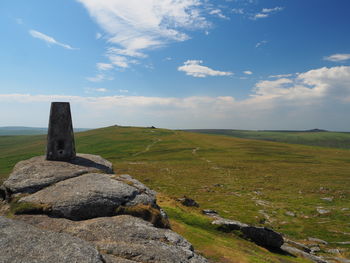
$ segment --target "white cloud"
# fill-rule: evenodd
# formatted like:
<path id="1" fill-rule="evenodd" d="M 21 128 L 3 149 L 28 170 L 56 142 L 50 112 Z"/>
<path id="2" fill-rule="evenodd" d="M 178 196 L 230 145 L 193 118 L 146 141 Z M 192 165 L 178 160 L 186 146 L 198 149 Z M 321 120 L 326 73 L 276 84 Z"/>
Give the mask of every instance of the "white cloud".
<path id="1" fill-rule="evenodd" d="M 126 68 L 131 64 L 137 64 L 130 57 L 138 59 L 146 57 L 146 51 L 158 48 L 166 45 L 172 42 L 184 41 L 190 38 L 184 31 L 196 29 L 206 29 L 211 25 L 202 14 L 203 10 L 201 0 L 130 0 L 126 1 L 122 0 L 77 0 L 87 9 L 90 15 L 103 30 L 109 46 L 114 45 L 112 48 L 107 48 L 106 56 L 110 59 L 111 63 L 117 67 Z"/>
<path id="2" fill-rule="evenodd" d="M 277 75 L 270 75 L 269 78 L 287 78 L 293 76 L 293 74 L 281 74 Z"/>
<path id="3" fill-rule="evenodd" d="M 254 73 L 251 71 L 244 71 L 243 73 L 247 75 L 252 75 Z"/>
<path id="4" fill-rule="evenodd" d="M 269 15 L 265 13 L 258 13 L 254 15 L 253 18 L 254 19 L 267 18 Z"/>
<path id="5" fill-rule="evenodd" d="M 263 18 L 267 18 L 268 17 L 272 14 L 282 11 L 285 8 L 281 7 L 276 7 L 272 8 L 264 8 L 258 13 L 254 14 L 251 18 L 251 19 L 255 20 Z"/>
<path id="6" fill-rule="evenodd" d="M 37 38 L 44 41 L 48 44 L 52 44 L 60 46 L 66 49 L 72 50 L 77 49 L 70 46 L 70 45 L 59 42 L 52 37 L 38 31 L 34 30 L 29 30 L 30 35 L 35 38 Z"/>
<path id="7" fill-rule="evenodd" d="M 231 72 L 226 72 L 222 71 L 214 70 L 206 66 L 200 65 L 200 64 L 204 63 L 200 60 L 187 60 L 184 64 L 183 66 L 178 67 L 178 71 L 182 71 L 186 73 L 186 75 L 197 77 L 217 76 L 230 76 L 234 74 Z"/>
<path id="8" fill-rule="evenodd" d="M 214 15 L 220 18 L 225 19 L 229 19 L 228 17 L 223 14 L 221 9 L 214 9 L 210 11 L 209 14 Z"/>
<path id="9" fill-rule="evenodd" d="M 260 48 L 259 47 L 264 45 L 268 43 L 268 41 L 264 40 L 263 40 L 259 42 L 255 45 L 256 48 Z"/>
<path id="10" fill-rule="evenodd" d="M 1 124 L 34 125 L 25 121 L 33 120 L 33 115 L 41 119 L 36 122 L 38 126 L 46 125 L 49 103 L 53 101 L 67 101 L 71 102 L 76 127 L 100 127 L 114 124 L 163 127 L 174 128 L 213 128 L 211 127 L 250 129 L 308 129 L 317 127 L 335 130 L 350 130 L 350 124 L 347 120 L 350 109 L 350 66 L 341 66 L 343 67 L 321 68 L 307 71 L 292 78 L 283 78 L 274 80 L 258 82 L 248 98 L 238 100 L 230 96 L 219 96 L 215 97 L 203 96 L 196 96 L 180 98 L 174 97 L 117 96 L 86 97 L 78 96 L 46 95 L 14 94 L 0 94 L 0 111 L 11 113 L 0 120 Z M 27 110 L 31 107 L 30 116 Z"/>
<path id="11" fill-rule="evenodd" d="M 87 77 L 86 79 L 91 82 L 100 82 L 106 80 L 113 80 L 113 78 L 105 75 L 105 74 L 100 73 L 93 77 Z"/>
<path id="12" fill-rule="evenodd" d="M 97 63 L 96 65 L 99 70 L 108 70 L 113 69 L 113 65 L 112 64 L 104 63 Z"/>
<path id="13" fill-rule="evenodd" d="M 264 13 L 270 13 L 282 11 L 284 8 L 282 7 L 277 7 L 273 8 L 263 8 L 261 12 Z"/>
<path id="14" fill-rule="evenodd" d="M 344 62 L 348 60 L 350 60 L 350 54 L 334 54 L 326 57 L 324 57 L 324 60 L 326 60 L 334 62 Z"/>

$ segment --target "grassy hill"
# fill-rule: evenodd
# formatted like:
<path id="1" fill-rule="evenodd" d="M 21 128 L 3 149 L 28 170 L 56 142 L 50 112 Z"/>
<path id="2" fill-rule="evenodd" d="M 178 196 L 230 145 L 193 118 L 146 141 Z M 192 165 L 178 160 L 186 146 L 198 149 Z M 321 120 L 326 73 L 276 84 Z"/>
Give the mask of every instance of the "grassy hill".
<path id="1" fill-rule="evenodd" d="M 304 260 L 276 253 L 272 253 L 245 240 L 233 233 L 223 233 L 211 226 L 209 219 L 200 213 L 200 209 L 215 209 L 224 217 L 256 225 L 268 226 L 296 240 L 301 240 L 311 236 L 333 242 L 350 241 L 350 201 L 350 150 L 326 148 L 238 138 L 159 129 L 143 128 L 109 127 L 76 134 L 77 151 L 100 155 L 114 163 L 116 174 L 127 173 L 138 179 L 159 193 L 159 203 L 168 212 L 174 230 L 186 237 L 204 255 L 218 262 L 304 262 Z M 7 177 L 15 163 L 21 160 L 44 153 L 45 145 L 45 135 L 35 136 L 0 136 L 0 182 Z M 199 209 L 182 207 L 175 199 L 184 195 L 194 198 L 201 206 Z M 331 243 L 330 247 L 348 249 L 345 255 L 350 256 L 349 249 L 344 245 L 338 245 Z M 316 209 L 321 208 L 330 212 L 320 216 Z M 334 198 L 330 202 L 321 198 Z"/>
<path id="2" fill-rule="evenodd" d="M 186 130 L 192 132 L 208 134 L 223 135 L 235 137 L 240 138 L 260 140 L 282 142 L 294 144 L 298 144 L 314 146 L 331 147 L 333 148 L 350 149 L 350 132 L 331 132 L 317 129 L 308 131 L 259 131 L 241 130 L 219 129 L 196 129 L 192 130 Z"/>

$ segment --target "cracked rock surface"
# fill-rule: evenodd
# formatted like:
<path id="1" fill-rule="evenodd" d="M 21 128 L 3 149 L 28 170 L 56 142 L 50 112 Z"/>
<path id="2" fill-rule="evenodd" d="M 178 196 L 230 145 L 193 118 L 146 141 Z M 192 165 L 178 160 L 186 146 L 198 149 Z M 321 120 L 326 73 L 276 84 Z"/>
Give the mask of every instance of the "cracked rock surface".
<path id="1" fill-rule="evenodd" d="M 45 160 L 45 156 L 39 156 L 17 163 L 9 177 L 3 184 L 2 188 L 5 189 L 12 194 L 19 193 L 33 193 L 37 191 L 60 181 L 79 176 L 83 174 L 100 172 L 109 174 L 113 173 L 112 164 L 108 161 L 97 155 L 85 154 L 78 154 L 76 158 L 69 162 L 57 161 L 51 161 Z"/>
<path id="2" fill-rule="evenodd" d="M 24 202 L 39 205 L 44 205 L 51 208 L 50 215 L 57 217 L 62 217 L 74 220 L 80 220 L 98 217 L 111 216 L 115 214 L 115 210 L 120 206 L 127 206 L 139 204 L 147 204 L 155 206 L 156 202 L 155 193 L 149 190 L 142 191 L 138 188 L 115 179 L 111 175 L 103 174 L 85 174 L 80 176 L 62 181 L 41 190 L 35 193 L 20 199 L 19 204 Z M 142 198 L 137 196 L 142 194 Z M 135 202 L 136 199 L 141 202 Z"/>
<path id="3" fill-rule="evenodd" d="M 107 262 L 165 262 L 174 263 L 178 262 L 189 263 L 206 263 L 207 260 L 195 253 L 191 244 L 178 234 L 168 229 L 156 228 L 150 223 L 136 217 L 125 215 L 110 217 L 103 217 L 80 221 L 73 221 L 61 218 L 51 218 L 45 215 L 36 216 L 28 215 L 21 215 L 18 219 L 44 229 L 48 229 L 59 232 L 64 232 L 94 244 L 103 253 Z"/>
<path id="4" fill-rule="evenodd" d="M 8 219 L 0 216 L 0 262 L 18 263 L 27 262 L 45 263 L 48 262 L 73 262 L 102 263 L 103 261 L 102 257 L 95 247 L 85 241 L 67 234 L 51 232 L 53 231 L 42 230 L 15 220 Z"/>

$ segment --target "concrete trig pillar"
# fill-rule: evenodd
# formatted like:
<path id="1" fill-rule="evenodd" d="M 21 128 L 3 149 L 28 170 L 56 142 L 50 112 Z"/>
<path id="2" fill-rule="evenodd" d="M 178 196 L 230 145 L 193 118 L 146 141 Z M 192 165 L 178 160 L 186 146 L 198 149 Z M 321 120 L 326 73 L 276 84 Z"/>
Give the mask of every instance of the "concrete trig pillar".
<path id="1" fill-rule="evenodd" d="M 51 105 L 49 125 L 47 140 L 47 147 L 46 158 L 47 160 L 62 161 L 68 161 L 76 157 L 75 146 L 73 128 L 70 108 L 70 104 L 67 102 L 52 102 Z"/>

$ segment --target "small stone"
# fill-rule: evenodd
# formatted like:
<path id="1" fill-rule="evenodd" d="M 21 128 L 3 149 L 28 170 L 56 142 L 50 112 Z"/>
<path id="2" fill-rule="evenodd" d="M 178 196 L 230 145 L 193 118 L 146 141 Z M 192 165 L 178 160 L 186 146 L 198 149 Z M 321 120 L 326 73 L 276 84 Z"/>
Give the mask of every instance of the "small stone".
<path id="1" fill-rule="evenodd" d="M 328 244 L 328 242 L 321 239 L 310 237 L 308 237 L 308 240 L 314 242 L 326 245 Z"/>
<path id="2" fill-rule="evenodd" d="M 340 250 L 338 249 L 327 249 L 326 251 L 327 253 L 336 254 L 340 254 Z"/>
<path id="3" fill-rule="evenodd" d="M 316 209 L 319 214 L 321 215 L 325 215 L 330 213 L 331 211 L 320 207 Z"/>
<path id="4" fill-rule="evenodd" d="M 289 216 L 294 217 L 296 216 L 294 212 L 288 211 L 287 212 L 286 210 L 285 215 Z"/>
<path id="5" fill-rule="evenodd" d="M 328 202 L 332 202 L 334 198 L 335 197 L 325 197 L 321 198 L 321 200 L 328 201 Z"/>
<path id="6" fill-rule="evenodd" d="M 310 247 L 310 253 L 314 253 L 313 254 L 321 251 L 320 247 L 318 246 L 312 246 L 314 247 Z"/>
<path id="7" fill-rule="evenodd" d="M 217 216 L 218 215 L 217 211 L 210 209 L 204 209 L 203 208 L 202 213 L 209 216 Z"/>

